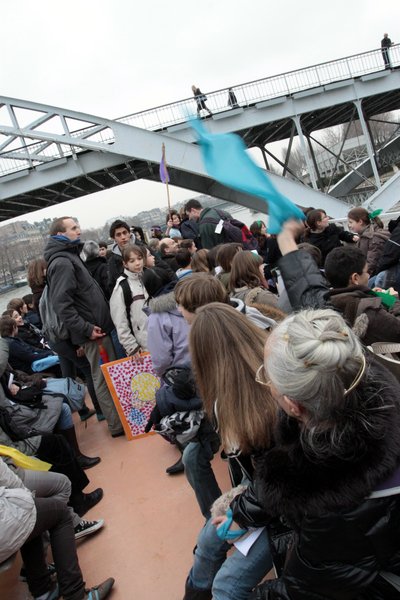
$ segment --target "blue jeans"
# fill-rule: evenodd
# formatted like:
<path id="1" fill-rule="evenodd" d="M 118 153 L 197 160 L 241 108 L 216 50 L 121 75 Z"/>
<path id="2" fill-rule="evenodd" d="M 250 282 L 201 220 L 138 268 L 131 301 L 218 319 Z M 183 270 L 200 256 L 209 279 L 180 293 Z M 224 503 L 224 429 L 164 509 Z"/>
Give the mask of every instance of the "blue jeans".
<path id="1" fill-rule="evenodd" d="M 113 329 L 110 334 L 111 336 L 115 351 L 116 357 L 118 359 L 126 358 L 126 353 L 118 338 L 116 329 Z"/>
<path id="2" fill-rule="evenodd" d="M 218 538 L 215 527 L 209 519 L 200 533 L 195 551 L 194 563 L 189 575 L 187 583 L 192 588 L 206 590 L 212 590 L 213 600 L 247 600 L 251 591 L 272 568 L 272 561 L 267 531 L 264 529 L 246 556 L 237 550 L 226 559 L 226 554 L 232 546 Z"/>
<path id="3" fill-rule="evenodd" d="M 61 411 L 60 416 L 57 422 L 57 427 L 61 430 L 69 429 L 73 427 L 73 423 L 71 411 L 70 407 L 64 402 L 62 406 L 62 410 Z"/>
<path id="4" fill-rule="evenodd" d="M 185 473 L 188 481 L 195 493 L 201 512 L 206 519 L 210 519 L 210 508 L 213 503 L 222 493 L 217 482 L 210 462 L 213 458 L 214 454 L 212 444 L 208 439 L 200 442 L 190 442 L 184 449 L 182 458 L 185 469 Z"/>

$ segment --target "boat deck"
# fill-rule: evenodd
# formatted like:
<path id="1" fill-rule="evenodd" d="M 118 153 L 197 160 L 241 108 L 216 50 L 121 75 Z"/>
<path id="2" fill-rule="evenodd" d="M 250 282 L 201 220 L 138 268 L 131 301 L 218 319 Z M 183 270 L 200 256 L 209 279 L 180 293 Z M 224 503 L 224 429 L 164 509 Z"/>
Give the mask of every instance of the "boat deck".
<path id="1" fill-rule="evenodd" d="M 124 438 L 111 439 L 105 422 L 99 423 L 94 417 L 87 421 L 87 428 L 75 418 L 79 442 L 83 452 L 91 456 L 101 456 L 102 462 L 87 472 L 90 482 L 87 492 L 99 486 L 104 489 L 104 499 L 83 518 L 90 519 L 104 518 L 106 522 L 104 529 L 77 542 L 80 563 L 87 586 L 98 583 L 112 575 L 116 581 L 111 600 L 178 600 L 183 597 L 185 580 L 192 561 L 192 552 L 198 532 L 204 521 L 191 488 L 183 474 L 169 476 L 165 474 L 165 468 L 174 463 L 178 457 L 177 450 L 157 435 L 150 436 L 129 442 Z M 21 562 L 19 554 L 13 567 L 0 575 L 0 599 L 5 600 L 24 600 L 31 598 L 26 584 L 18 581 L 18 575 Z M 222 491 L 230 489 L 226 465 L 217 456 L 213 464 Z"/>

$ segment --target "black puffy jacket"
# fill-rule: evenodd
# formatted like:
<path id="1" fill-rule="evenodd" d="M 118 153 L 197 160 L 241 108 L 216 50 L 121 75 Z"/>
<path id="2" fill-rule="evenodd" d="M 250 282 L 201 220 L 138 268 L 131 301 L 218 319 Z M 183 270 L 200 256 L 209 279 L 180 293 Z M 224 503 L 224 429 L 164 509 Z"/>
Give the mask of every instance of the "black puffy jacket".
<path id="1" fill-rule="evenodd" d="M 324 231 L 320 232 L 310 232 L 308 236 L 303 240 L 319 248 L 322 254 L 322 264 L 324 264 L 326 257 L 330 251 L 337 247 L 341 246 L 341 240 L 349 243 L 353 243 L 353 234 L 347 231 L 333 223 L 330 223 Z"/>
<path id="2" fill-rule="evenodd" d="M 95 325 L 100 327 L 107 335 L 115 328 L 111 318 L 108 304 L 100 287 L 92 277 L 79 257 L 83 244 L 75 244 L 60 240 L 51 237 L 46 246 L 44 254 L 45 259 L 49 264 L 47 272 L 47 281 L 49 288 L 51 300 L 58 315 L 68 330 L 73 344 L 81 345 L 89 341 Z"/>
<path id="3" fill-rule="evenodd" d="M 384 572 L 400 576 L 400 503 L 399 486 L 389 482 L 394 473 L 400 482 L 399 460 L 400 456 L 400 386 L 387 370 L 375 362 L 368 365 L 368 378 L 358 386 L 358 395 L 363 399 L 357 412 L 349 409 L 347 433 L 341 439 L 340 456 L 331 455 L 320 461 L 309 446 L 306 453 L 300 441 L 300 424 L 283 413 L 275 435 L 276 446 L 258 459 L 255 489 L 267 515 L 283 517 L 295 530 L 281 576 L 258 587 L 251 597 L 263 600 L 389 600 L 400 597 L 400 593 L 382 576 Z M 384 489 L 383 495 L 379 496 L 376 492 L 380 487 Z"/>

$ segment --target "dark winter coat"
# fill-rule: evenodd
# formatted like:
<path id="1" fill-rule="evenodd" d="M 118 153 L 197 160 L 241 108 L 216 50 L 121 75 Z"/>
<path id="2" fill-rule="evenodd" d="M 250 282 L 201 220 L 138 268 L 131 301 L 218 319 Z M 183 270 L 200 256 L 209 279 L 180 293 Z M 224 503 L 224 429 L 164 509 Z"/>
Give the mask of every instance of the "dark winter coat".
<path id="1" fill-rule="evenodd" d="M 99 256 L 85 260 L 85 265 L 92 277 L 96 280 L 103 292 L 108 301 L 110 297 L 109 282 L 109 275 L 108 271 L 107 258 Z"/>
<path id="2" fill-rule="evenodd" d="M 31 288 L 33 296 L 33 306 L 36 311 L 40 310 L 39 309 L 39 304 L 45 285 L 45 281 L 42 285 L 36 286 L 32 286 Z"/>
<path id="3" fill-rule="evenodd" d="M 202 248 L 210 249 L 219 244 L 225 243 L 226 240 L 223 228 L 220 234 L 215 233 L 215 229 L 221 217 L 217 212 L 215 208 L 205 208 L 201 211 L 198 223 Z M 224 211 L 218 211 L 219 213 L 227 218 L 232 218 L 228 212 Z M 205 223 L 204 220 L 209 218 L 217 221 L 215 223 Z"/>
<path id="4" fill-rule="evenodd" d="M 183 240 L 184 239 L 191 239 L 195 242 L 197 249 L 202 249 L 200 238 L 199 226 L 198 222 L 193 219 L 184 219 L 181 223 L 180 227 Z"/>
<path id="5" fill-rule="evenodd" d="M 108 285 L 109 297 L 110 297 L 115 286 L 117 280 L 122 274 L 124 269 L 123 262 L 121 254 L 113 251 L 110 255 L 107 261 L 108 271 Z M 120 249 L 115 245 L 118 250 Z"/>
<path id="6" fill-rule="evenodd" d="M 9 346 L 9 361 L 13 369 L 17 369 L 28 373 L 32 373 L 31 364 L 35 361 L 55 354 L 52 350 L 39 349 L 28 344 L 17 337 L 4 337 Z"/>
<path id="7" fill-rule="evenodd" d="M 55 239 L 50 237 L 44 252 L 45 259 L 49 264 L 47 272 L 47 278 L 50 294 L 55 310 L 69 332 L 71 342 L 79 346 L 89 341 L 95 325 L 99 327 L 108 335 L 114 328 L 107 302 L 102 291 L 97 283 L 91 276 L 79 256 L 83 244 L 75 244 Z"/>
<path id="8" fill-rule="evenodd" d="M 314 309 L 326 307 L 333 308 L 329 303 L 329 288 L 325 279 L 311 255 L 304 250 L 298 250 L 281 257 L 278 264 L 285 286 L 291 307 L 295 311 L 305 308 L 310 308 Z"/>
<path id="9" fill-rule="evenodd" d="M 322 255 L 322 266 L 324 265 L 326 257 L 330 251 L 337 247 L 341 246 L 341 241 L 352 243 L 353 241 L 353 234 L 336 225 L 337 224 L 330 223 L 324 231 L 320 232 L 310 232 L 308 236 L 303 240 L 319 248 Z"/>
<path id="10" fill-rule="evenodd" d="M 40 342 L 43 338 L 40 331 L 38 331 L 36 327 L 33 327 L 30 323 L 25 320 L 24 325 L 18 327 L 18 337 L 25 342 L 39 349 L 43 349 L 43 344 Z"/>
<path id="11" fill-rule="evenodd" d="M 283 413 L 275 435 L 276 446 L 257 460 L 256 492 L 263 505 L 266 517 L 281 516 L 295 530 L 281 576 L 258 587 L 251 597 L 266 600 L 386 600 L 399 598 L 399 593 L 381 577 L 381 570 L 400 576 L 400 497 L 395 488 L 382 497 L 372 493 L 379 489 L 390 489 L 389 478 L 395 473 L 399 474 L 400 438 L 398 434 L 400 425 L 399 384 L 385 369 L 376 363 L 371 363 L 369 381 L 360 385 L 358 391 L 362 405 L 357 411 L 348 410 L 346 433 L 341 438 L 341 454 L 320 460 L 308 446 L 307 454 L 300 442 L 300 424 Z M 366 418 L 371 424 L 368 428 L 365 424 Z"/>
<path id="12" fill-rule="evenodd" d="M 179 266 L 176 260 L 175 255 L 171 254 L 165 254 L 161 256 L 162 263 L 163 261 L 168 267 L 170 271 L 174 273 L 174 274 L 176 278 L 176 272 L 179 268 Z M 160 264 L 156 262 L 156 266 L 160 267 Z"/>
<path id="13" fill-rule="evenodd" d="M 176 412 L 199 410 L 203 407 L 201 398 L 197 395 L 189 399 L 184 399 L 177 397 L 173 390 L 173 386 L 168 385 L 164 385 L 156 391 L 156 401 L 161 417 L 171 415 Z"/>
<path id="14" fill-rule="evenodd" d="M 305 250 L 299 250 L 290 253 L 280 259 L 279 265 L 289 300 L 294 311 L 306 308 L 334 308 L 340 311 L 364 344 L 369 345 L 374 342 L 397 342 L 400 338 L 400 310 L 400 302 L 396 302 L 390 311 L 383 304 L 381 298 L 375 296 L 369 288 L 361 286 L 352 286 L 345 288 L 329 289 L 325 279 L 312 257 Z"/>
<path id="15" fill-rule="evenodd" d="M 41 328 L 42 330 L 42 323 L 40 318 L 40 314 L 35 310 L 29 310 L 24 317 L 26 322 L 30 323 L 40 330 Z"/>
<path id="16" fill-rule="evenodd" d="M 397 225 L 391 230 L 390 223 L 389 224 L 389 232 L 392 231 L 390 239 L 386 241 L 375 272 L 379 273 L 399 264 L 400 260 L 400 218 L 396 221 Z"/>
<path id="17" fill-rule="evenodd" d="M 333 306 L 342 313 L 344 317 L 365 345 L 370 345 L 375 342 L 398 342 L 400 339 L 400 302 L 396 302 L 390 310 L 386 308 L 380 297 L 375 296 L 373 292 L 367 287 L 361 286 L 348 286 L 350 287 L 339 289 L 334 289 L 330 291 L 330 301 Z"/>

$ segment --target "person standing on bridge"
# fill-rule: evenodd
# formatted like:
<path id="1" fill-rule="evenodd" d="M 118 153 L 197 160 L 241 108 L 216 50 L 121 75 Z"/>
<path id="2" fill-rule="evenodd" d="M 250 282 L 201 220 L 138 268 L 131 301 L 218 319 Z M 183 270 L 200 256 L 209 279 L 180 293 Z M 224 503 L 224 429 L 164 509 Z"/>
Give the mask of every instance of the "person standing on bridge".
<path id="1" fill-rule="evenodd" d="M 238 103 L 237 98 L 232 88 L 230 87 L 228 90 L 228 104 L 232 109 L 237 108 L 239 107 Z"/>
<path id="2" fill-rule="evenodd" d="M 205 110 L 212 116 L 213 113 L 211 111 L 207 106 L 205 103 L 207 99 L 206 95 L 201 92 L 199 88 L 195 85 L 192 85 L 192 91 L 196 101 L 197 105 L 197 115 L 200 116 L 200 112 L 201 110 Z"/>
<path id="3" fill-rule="evenodd" d="M 388 37 L 388 33 L 384 33 L 384 37 L 381 41 L 381 50 L 385 66 L 385 69 L 390 69 L 391 67 L 390 59 L 389 54 L 389 49 L 392 45 L 391 39 Z"/>

